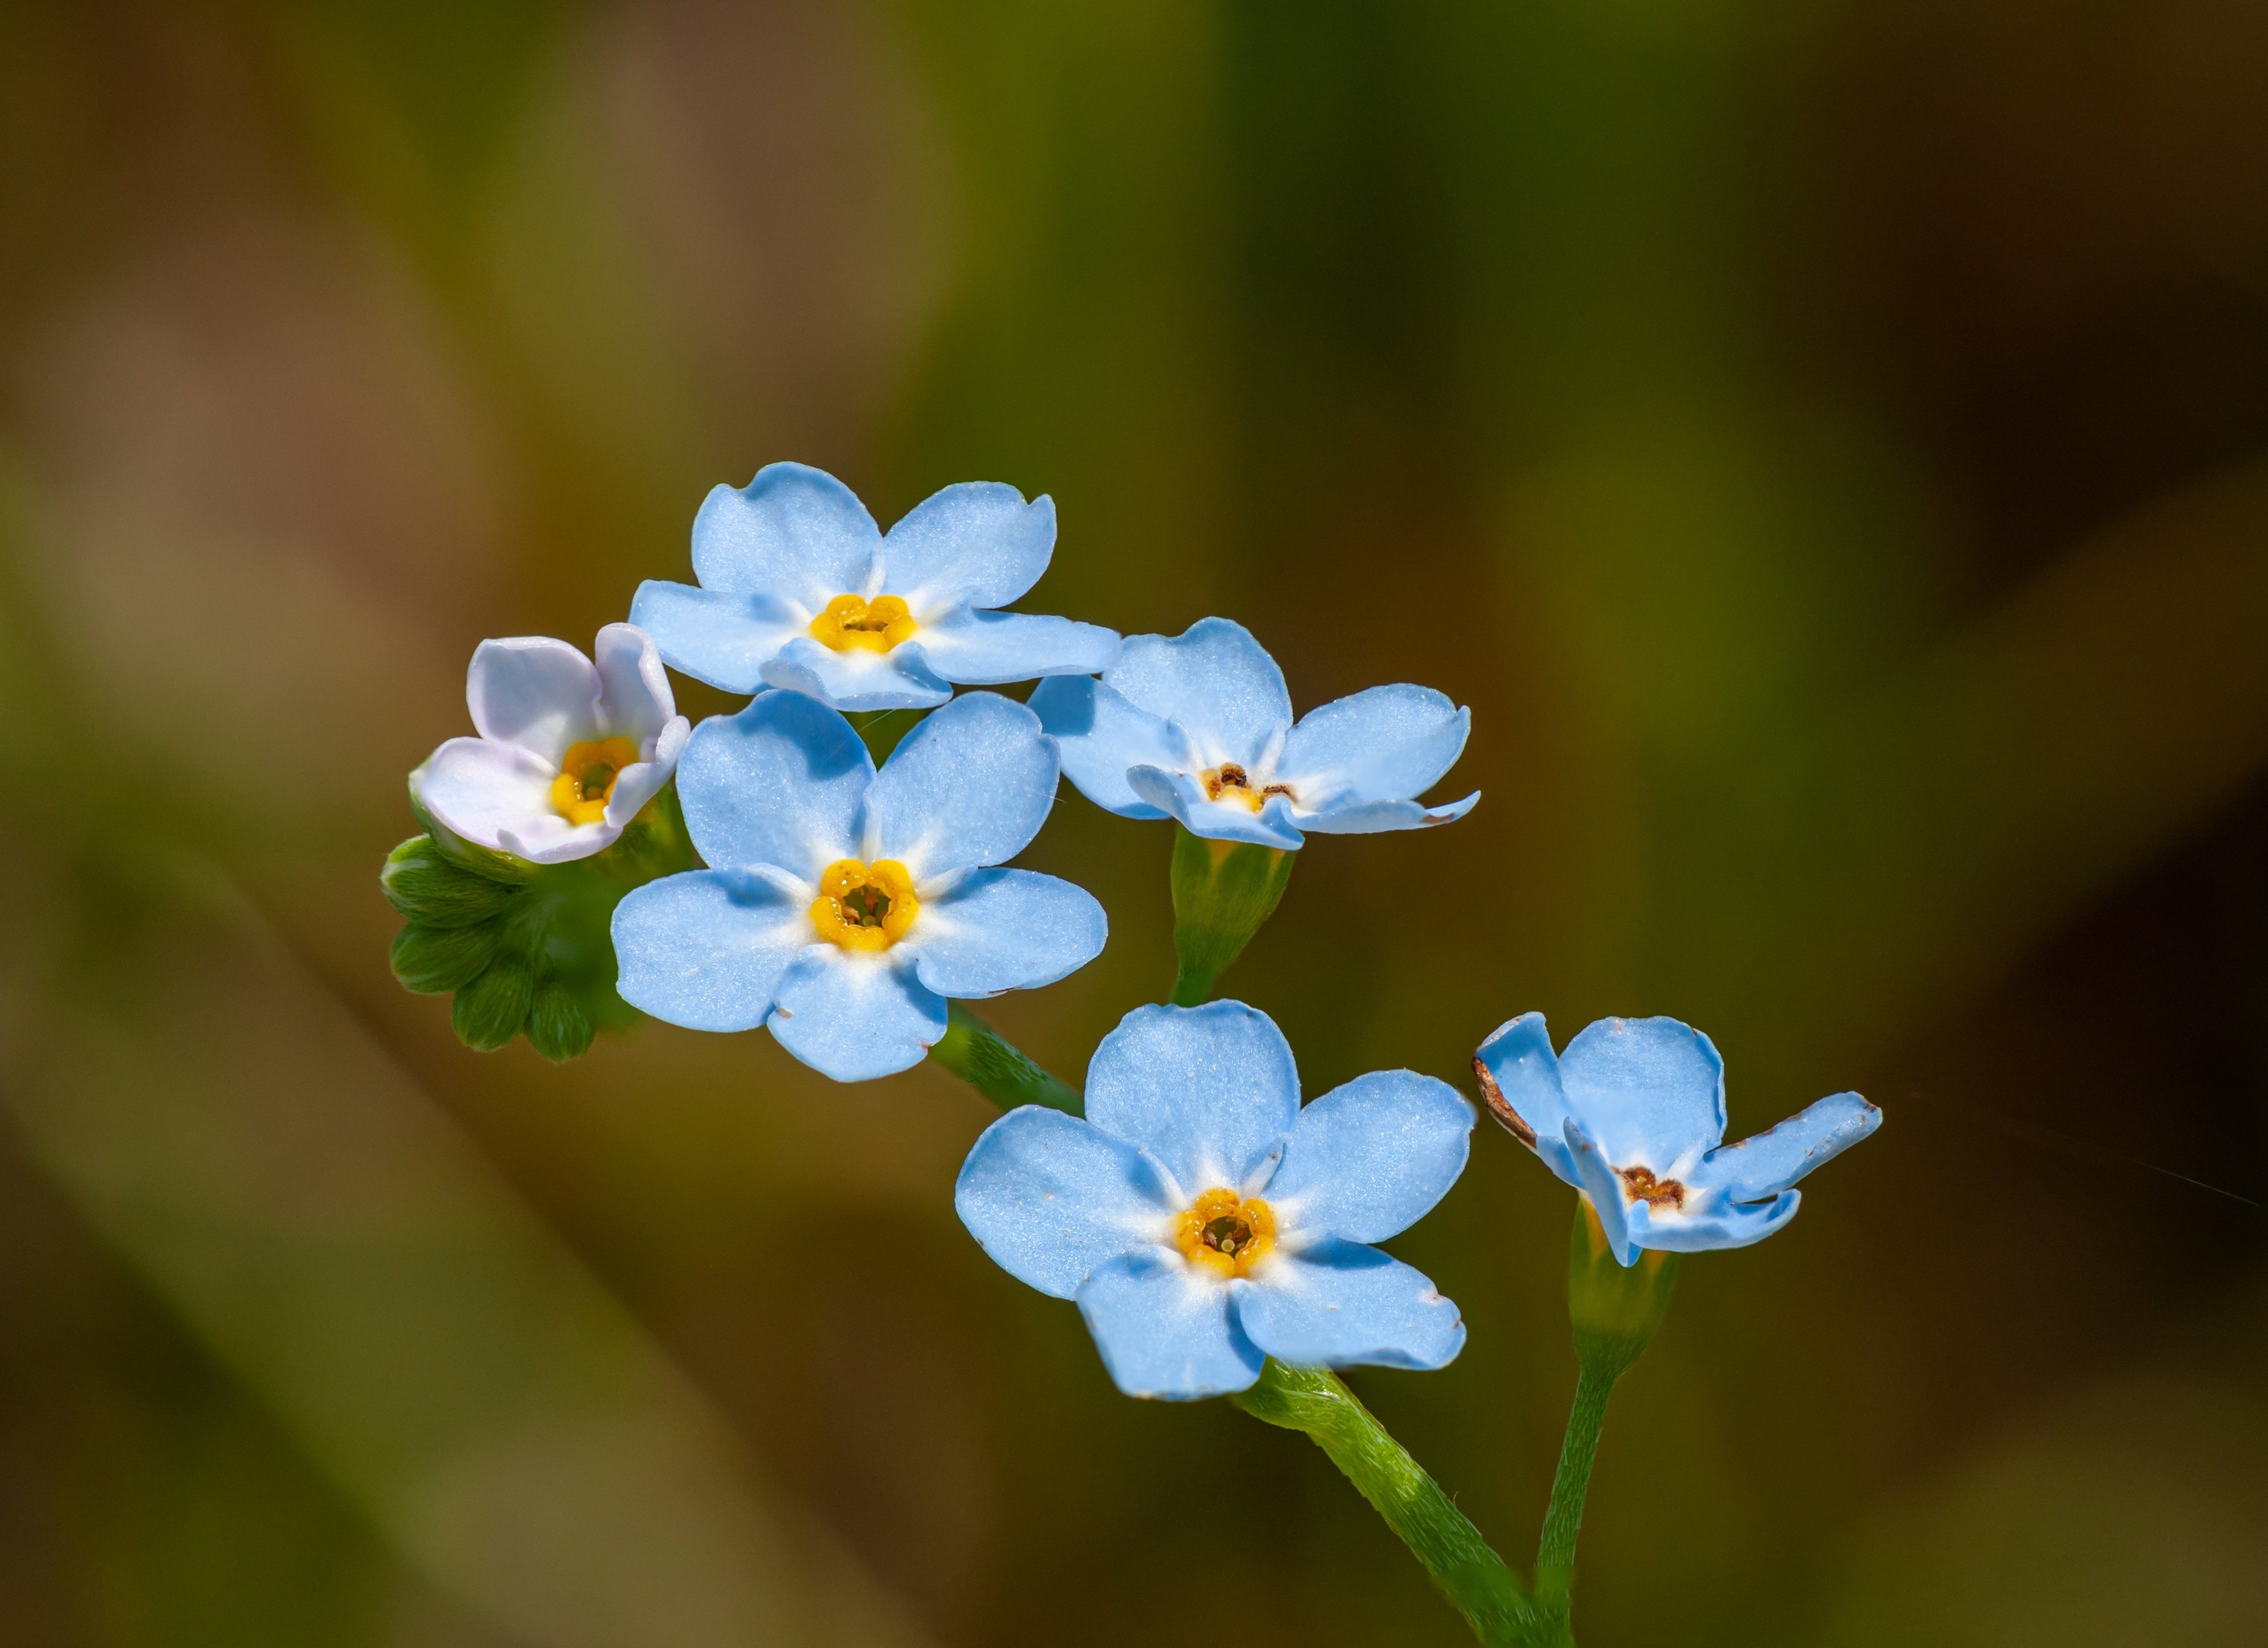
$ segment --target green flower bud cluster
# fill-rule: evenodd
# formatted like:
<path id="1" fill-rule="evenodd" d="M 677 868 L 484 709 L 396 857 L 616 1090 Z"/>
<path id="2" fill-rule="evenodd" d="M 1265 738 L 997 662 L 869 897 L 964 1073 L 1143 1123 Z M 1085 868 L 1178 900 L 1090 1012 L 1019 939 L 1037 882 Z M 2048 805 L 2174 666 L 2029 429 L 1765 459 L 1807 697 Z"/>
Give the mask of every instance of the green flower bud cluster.
<path id="1" fill-rule="evenodd" d="M 635 886 L 692 865 L 694 859 L 672 789 L 656 798 L 606 851 L 564 864 L 540 865 L 466 842 L 437 825 L 401 843 L 389 855 L 379 879 L 385 895 L 407 923 L 391 945 L 391 965 L 398 982 L 413 992 L 453 995 L 452 1024 L 461 1042 L 479 1051 L 499 1050 L 522 1034 L 548 1061 L 565 1062 L 586 1051 L 598 1029 L 625 1029 L 642 1016 L 619 997 L 609 929 L 615 907 Z"/>

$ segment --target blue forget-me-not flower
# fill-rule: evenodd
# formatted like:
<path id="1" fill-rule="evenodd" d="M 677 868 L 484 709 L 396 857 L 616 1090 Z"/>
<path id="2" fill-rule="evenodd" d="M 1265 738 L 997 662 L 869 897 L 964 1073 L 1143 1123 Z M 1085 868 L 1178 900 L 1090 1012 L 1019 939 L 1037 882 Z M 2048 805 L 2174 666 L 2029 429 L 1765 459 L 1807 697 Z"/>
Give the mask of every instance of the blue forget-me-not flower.
<path id="1" fill-rule="evenodd" d="M 1064 771 L 1091 801 L 1124 817 L 1175 820 L 1197 835 L 1295 850 L 1307 833 L 1368 833 L 1444 823 L 1463 816 L 1479 795 L 1431 808 L 1415 800 L 1456 761 L 1467 738 L 1470 715 L 1438 691 L 1406 684 L 1371 688 L 1315 709 L 1295 724 L 1282 671 L 1247 629 L 1232 621 L 1208 617 L 1177 636 L 1132 636 L 1101 680 L 1064 677 L 1042 682 L 1030 702 L 1061 747 Z"/>
<path id="2" fill-rule="evenodd" d="M 611 845 L 643 807 L 666 785 L 691 728 L 675 711 L 671 687 L 652 640 L 632 625 L 617 623 L 601 628 L 595 642 L 596 662 L 566 642 L 536 636 L 482 641 L 468 671 L 468 704 L 478 737 L 449 739 L 409 776 L 413 798 L 430 820 L 468 842 L 541 864 L 588 857 Z"/>
<path id="3" fill-rule="evenodd" d="M 1723 1144 L 1727 1122 L 1721 1057 L 1705 1035 L 1671 1018 L 1604 1019 L 1586 1027 L 1555 1057 L 1543 1014 L 1530 1012 L 1501 1026 L 1477 1049 L 1473 1066 L 1492 1113 L 1561 1179 L 1587 1196 L 1617 1262 L 1628 1268 L 1642 1249 L 1687 1252 L 1746 1246 L 1769 1235 L 1794 1215 L 1800 1198 L 1795 1181 L 1875 1129 L 1881 1112 L 1854 1092 L 1825 1097 L 1767 1131 L 1732 1145 Z"/>
<path id="4" fill-rule="evenodd" d="M 710 868 L 662 878 L 625 895 L 613 918 L 621 995 L 650 1015 L 696 1029 L 737 1032 L 764 1025 L 792 1055 L 840 1081 L 877 1078 L 915 1065 L 947 1029 L 947 997 L 982 997 L 1053 982 L 1094 958 L 1106 942 L 1104 909 L 1084 890 L 1049 875 L 993 867 L 1023 850 L 1048 815 L 1059 773 L 1056 749 L 1027 708 L 990 692 L 961 695 L 908 733 L 880 770 L 844 717 L 799 692 L 772 691 L 734 717 L 710 718 L 695 732 L 679 766 L 679 790 L 689 835 Z"/>
<path id="5" fill-rule="evenodd" d="M 758 693 L 769 687 L 795 689 L 843 711 L 935 707 L 951 697 L 953 684 L 1000 684 L 1105 669 L 1119 651 L 1116 632 L 1067 619 L 998 611 L 1027 592 L 1049 566 L 1056 535 L 1055 506 L 1046 495 L 1028 504 L 1012 486 L 982 482 L 947 486 L 917 506 L 884 535 L 856 495 L 830 475 L 801 464 L 768 464 L 744 489 L 718 485 L 706 498 L 692 526 L 692 562 L 700 586 L 648 580 L 637 592 L 630 617 L 652 635 L 668 665 L 726 691 Z"/>
<path id="6" fill-rule="evenodd" d="M 1466 1335 L 1457 1308 L 1423 1274 L 1367 1245 L 1397 1234 L 1432 1210 L 1467 1161 L 1472 1110 L 1446 1083 L 1403 1070 L 1366 1074 L 1302 1107 L 1292 1053 L 1275 1023 L 1242 1003 L 1219 1002 L 1192 1009 L 1148 1005 L 1131 1012 L 1098 1048 L 1088 1069 L 1084 1120 L 1032 1106 L 993 1122 L 974 1146 L 956 1184 L 955 1206 L 968 1228 L 1003 1269 L 1045 1293 L 1077 1301 L 1114 1381 L 1129 1394 L 1186 1401 L 1245 1389 L 1257 1379 L 1266 1355 L 1303 1367 L 1367 1364 L 1434 1370 L 1454 1359 Z"/>

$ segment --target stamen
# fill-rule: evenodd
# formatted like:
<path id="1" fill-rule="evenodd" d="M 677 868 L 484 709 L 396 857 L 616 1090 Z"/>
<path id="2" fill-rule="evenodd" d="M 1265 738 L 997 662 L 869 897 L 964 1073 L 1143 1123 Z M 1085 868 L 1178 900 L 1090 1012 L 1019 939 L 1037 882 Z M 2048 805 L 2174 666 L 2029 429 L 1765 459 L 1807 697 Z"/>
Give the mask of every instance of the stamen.
<path id="1" fill-rule="evenodd" d="M 1249 775 L 1241 764 L 1226 761 L 1217 768 L 1208 769 L 1198 775 L 1209 798 L 1216 802 L 1226 800 L 1241 801 L 1256 814 L 1263 809 L 1267 797 L 1280 795 L 1296 803 L 1296 796 L 1290 786 L 1272 783 L 1256 791 L 1252 787 Z"/>
<path id="2" fill-rule="evenodd" d="M 640 761 L 639 748 L 627 738 L 616 737 L 571 745 L 562 760 L 562 771 L 551 785 L 550 798 L 555 809 L 577 825 L 601 822 L 620 770 Z"/>
<path id="3" fill-rule="evenodd" d="M 1643 1201 L 1653 1206 L 1666 1205 L 1674 1210 L 1682 1210 L 1686 1188 L 1675 1179 L 1658 1179 L 1651 1170 L 1642 1166 L 1616 1171 L 1624 1184 L 1626 1198 L 1631 1202 Z"/>
<path id="4" fill-rule="evenodd" d="M 1225 1280 L 1248 1274 L 1273 1247 L 1277 1230 L 1273 1211 L 1263 1200 L 1241 1198 L 1232 1190 L 1215 1188 L 1205 1191 L 1178 1218 L 1175 1234 L 1176 1246 L 1193 1265 Z"/>
<path id="5" fill-rule="evenodd" d="M 882 594 L 870 601 L 858 594 L 847 593 L 834 597 L 809 625 L 810 633 L 823 644 L 837 651 L 858 650 L 886 652 L 917 632 L 917 627 L 903 598 Z"/>
<path id="6" fill-rule="evenodd" d="M 821 876 L 819 895 L 808 910 L 819 936 L 849 950 L 880 951 L 894 944 L 911 928 L 919 907 L 909 873 L 898 860 L 880 860 L 871 864 L 849 858 L 833 863 Z"/>

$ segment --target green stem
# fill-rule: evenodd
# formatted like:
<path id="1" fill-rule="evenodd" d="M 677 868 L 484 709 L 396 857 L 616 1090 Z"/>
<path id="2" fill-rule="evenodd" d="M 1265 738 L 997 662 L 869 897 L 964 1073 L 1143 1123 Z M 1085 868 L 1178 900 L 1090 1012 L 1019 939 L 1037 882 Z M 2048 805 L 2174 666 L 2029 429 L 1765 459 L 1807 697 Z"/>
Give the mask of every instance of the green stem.
<path id="1" fill-rule="evenodd" d="M 1318 1445 L 1404 1542 L 1484 1644 L 1539 1644 L 1561 1641 L 1523 1585 L 1436 1482 L 1375 1419 L 1336 1375 L 1328 1371 L 1287 1368 L 1270 1359 L 1256 1384 L 1230 1400 L 1266 1423 L 1302 1431 Z"/>
<path id="2" fill-rule="evenodd" d="M 1567 1616 L 1578 1537 L 1608 1402 L 1620 1372 L 1587 1365 L 1580 1371 L 1539 1544 L 1535 1571 L 1536 1593 L 1557 1620 Z"/>
<path id="3" fill-rule="evenodd" d="M 1084 1109 L 1078 1092 L 1026 1056 L 957 999 L 950 1003 L 947 1034 L 931 1049 L 931 1056 L 1005 1110 L 1025 1105 L 1041 1105 L 1079 1116 Z"/>

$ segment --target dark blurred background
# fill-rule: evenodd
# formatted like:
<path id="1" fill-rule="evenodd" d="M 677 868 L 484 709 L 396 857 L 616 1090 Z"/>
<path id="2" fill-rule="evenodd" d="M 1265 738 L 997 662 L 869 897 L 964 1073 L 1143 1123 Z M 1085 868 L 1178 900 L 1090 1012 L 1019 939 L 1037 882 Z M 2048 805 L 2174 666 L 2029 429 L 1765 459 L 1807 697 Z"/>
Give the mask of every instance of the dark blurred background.
<path id="1" fill-rule="evenodd" d="M 1031 607 L 1147 632 L 1232 614 L 1275 651 L 1301 710 L 1377 681 L 1420 681 L 1473 705 L 1470 820 L 1428 835 L 1318 841 L 1228 989 L 1278 1019 L 1313 1093 L 1381 1065 L 1463 1078 L 1469 1049 L 1512 1014 L 1675 1013 L 1718 1041 L 1739 1133 L 1849 1085 L 1884 1106 L 1881 1135 L 1815 1177 L 1785 1235 L 1690 1263 L 1667 1331 L 1616 1399 L 1586 1530 L 1578 1621 L 1587 1644 L 2254 1644 L 2268 1633 L 2268 11 L 2250 0 L 1525 0 L 1432 5 L 459 0 L 0 4 L 0 703 L 12 749 L 0 813 L 0 1641 L 45 1647 L 708 1648 L 708 1644 L 1456 1644 L 1464 1628 L 1320 1453 L 1226 1407 L 1135 1404 L 1111 1390 L 1075 1313 L 995 1270 L 952 1217 L 950 1181 L 988 1110 L 939 1071 L 838 1088 L 770 1043 L 650 1026 L 566 1068 L 459 1047 L 442 1004 L 394 985 L 378 864 L 411 828 L 401 776 L 464 721 L 464 663 L 483 635 L 592 636 L 645 577 L 686 577 L 688 524 L 706 488 L 791 456 L 842 475 L 886 521 L 946 482 L 998 478 L 1057 500 L 1064 536 Z M 1515 1563 L 1530 1554 L 1574 1372 L 1559 1297 L 1570 1195 L 1487 1123 L 1461 1186 L 1398 1249 L 1463 1305 L 1472 1337 L 1452 1369 L 1352 1380 Z M 1123 1012 L 1169 984 L 1168 835 L 1070 798 L 1026 859 L 1096 890 L 1114 921 L 1101 962 L 996 1009 L 1004 1031 L 1068 1076 Z"/>

